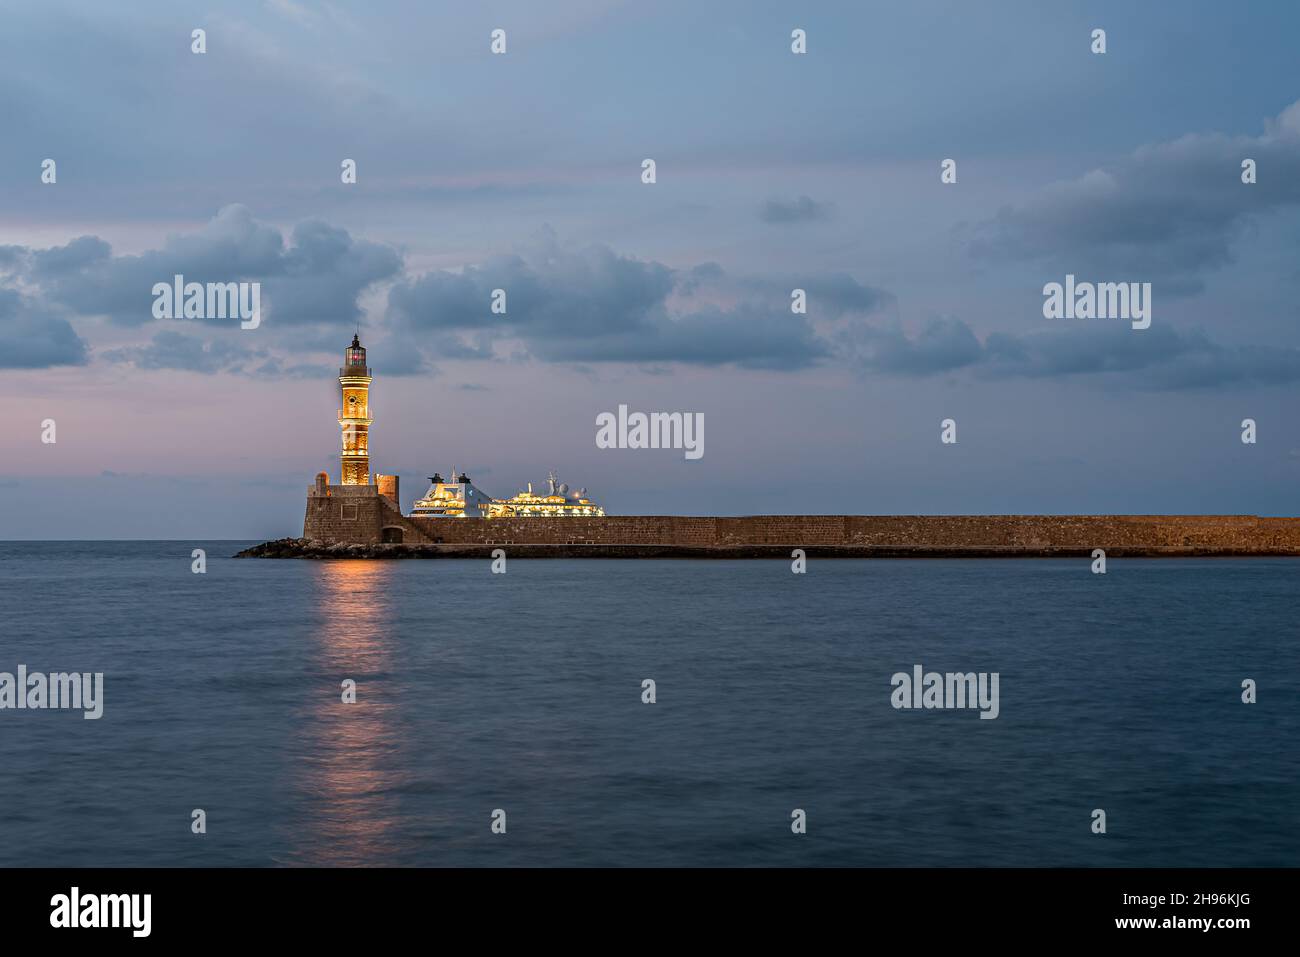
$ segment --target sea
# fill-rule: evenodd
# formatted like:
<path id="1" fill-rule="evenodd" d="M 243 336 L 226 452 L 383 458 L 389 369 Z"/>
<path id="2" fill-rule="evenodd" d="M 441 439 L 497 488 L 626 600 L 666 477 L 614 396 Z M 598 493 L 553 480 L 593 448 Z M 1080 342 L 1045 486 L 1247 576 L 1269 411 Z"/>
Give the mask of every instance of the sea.
<path id="1" fill-rule="evenodd" d="M 1300 559 L 1111 559 L 1101 575 L 1088 559 L 816 560 L 795 575 L 789 561 L 511 559 L 495 574 L 490 560 L 330 561 L 233 559 L 249 542 L 0 542 L 0 672 L 102 672 L 102 717 L 88 721 L 79 710 L 0 709 L 0 866 L 1175 866 L 1288 866 L 1300 862 Z M 998 717 L 985 719 L 976 708 L 894 708 L 894 674 L 924 671 L 998 674 Z M 1255 703 L 1243 703 L 1243 682 L 1253 682 Z"/>

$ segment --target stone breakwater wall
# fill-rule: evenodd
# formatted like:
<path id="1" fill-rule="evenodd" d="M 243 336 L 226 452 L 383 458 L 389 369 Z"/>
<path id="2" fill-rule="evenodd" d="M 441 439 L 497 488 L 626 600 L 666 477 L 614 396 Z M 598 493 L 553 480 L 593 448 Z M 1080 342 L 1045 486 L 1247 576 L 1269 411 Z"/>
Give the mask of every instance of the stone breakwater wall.
<path id="1" fill-rule="evenodd" d="M 391 500 L 364 486 L 353 489 L 334 487 L 329 495 L 309 495 L 302 542 L 322 546 L 397 543 L 407 546 L 444 546 L 425 552 L 431 555 L 487 555 L 492 547 L 529 546 L 516 554 L 556 557 L 660 557 L 679 553 L 682 557 L 777 557 L 796 547 L 826 555 L 853 557 L 921 555 L 1079 555 L 1099 547 L 1114 555 L 1300 555 L 1300 517 L 1092 515 L 1088 516 L 898 516 L 886 515 L 698 517 L 688 516 L 635 516 L 490 519 L 406 518 Z M 416 554 L 409 549 L 388 549 L 375 554 Z"/>

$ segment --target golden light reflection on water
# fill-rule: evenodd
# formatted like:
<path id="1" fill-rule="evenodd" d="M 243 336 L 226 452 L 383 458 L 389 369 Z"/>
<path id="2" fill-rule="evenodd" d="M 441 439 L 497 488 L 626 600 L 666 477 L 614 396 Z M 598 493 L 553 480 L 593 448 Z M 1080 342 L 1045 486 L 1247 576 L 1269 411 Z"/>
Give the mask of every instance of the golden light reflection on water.
<path id="1" fill-rule="evenodd" d="M 388 863 L 397 851 L 398 802 L 393 790 L 400 782 L 400 739 L 387 676 L 392 673 L 389 586 L 394 569 L 386 562 L 359 560 L 322 561 L 316 568 L 317 622 L 315 637 L 319 654 L 309 670 L 327 677 L 313 693 L 313 706 L 304 718 L 295 773 L 297 803 L 306 818 L 296 822 L 292 863 L 312 865 L 375 865 Z M 346 677 L 357 681 L 355 704 L 343 704 L 341 683 Z"/>

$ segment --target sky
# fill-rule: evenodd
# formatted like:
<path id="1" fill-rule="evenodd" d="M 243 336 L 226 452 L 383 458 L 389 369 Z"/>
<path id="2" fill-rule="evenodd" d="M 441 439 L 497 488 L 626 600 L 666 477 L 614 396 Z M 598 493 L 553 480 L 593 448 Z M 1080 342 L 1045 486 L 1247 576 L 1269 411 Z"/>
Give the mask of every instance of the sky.
<path id="1" fill-rule="evenodd" d="M 401 475 L 404 506 L 453 465 L 502 498 L 553 470 L 616 514 L 1300 513 L 1300 70 L 1293 55 L 1300 8 L 1280 3 L 796 2 L 270 2 L 0 3 L 0 398 L 9 416 L 0 447 L 0 539 L 267 538 L 300 534 L 306 488 L 319 470 L 339 476 L 338 365 L 358 330 L 373 368 L 371 458 L 374 471 Z M 259 282 L 263 309 L 257 329 L 222 318 L 155 318 L 153 286 L 179 273 L 189 282 Z M 618 410 L 695 413 L 706 421 L 704 455 L 690 460 L 678 449 L 597 448 L 596 417 Z M 1150 284 L 1151 324 L 1044 317 L 1044 286 L 1070 275 L 1081 282 Z M 493 289 L 506 290 L 506 314 L 490 311 Z M 792 289 L 806 290 L 807 313 L 792 312 Z M 1255 160 L 1257 182 L 1242 183 L 1242 160 Z M 806 31 L 806 53 L 791 52 L 793 30 Z M 956 422 L 956 443 L 941 442 L 943 420 Z M 193 53 L 193 30 L 205 30 L 206 53 Z M 505 30 L 505 54 L 490 50 L 495 29 Z M 1242 442 L 1243 420 L 1255 420 L 1255 443 Z"/>

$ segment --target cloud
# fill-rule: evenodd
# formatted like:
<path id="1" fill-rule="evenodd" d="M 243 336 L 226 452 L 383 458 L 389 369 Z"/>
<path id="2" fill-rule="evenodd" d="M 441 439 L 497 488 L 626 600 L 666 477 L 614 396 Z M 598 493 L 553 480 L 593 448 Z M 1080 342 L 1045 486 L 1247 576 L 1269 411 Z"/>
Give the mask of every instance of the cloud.
<path id="1" fill-rule="evenodd" d="M 54 248 L 0 247 L 0 271 L 13 313 L 31 314 L 31 302 L 17 288 L 30 289 L 50 310 L 38 331 L 32 318 L 23 319 L 26 353 L 11 352 L 10 363 L 86 362 L 87 348 L 64 316 L 152 330 L 160 321 L 153 318 L 153 286 L 179 275 L 194 283 L 260 282 L 264 316 L 255 341 L 220 339 L 236 327 L 196 331 L 219 320 L 172 320 L 145 343 L 108 350 L 103 358 L 145 369 L 181 369 L 199 373 L 244 372 L 255 362 L 262 375 L 295 375 L 313 367 L 284 356 L 335 349 L 332 333 L 362 323 L 361 296 L 374 286 L 391 281 L 382 326 L 393 342 L 391 374 L 429 374 L 432 359 L 477 360 L 530 358 L 545 362 L 728 365 L 764 369 L 801 369 L 833 356 L 833 348 L 811 318 L 789 311 L 791 289 L 805 288 L 819 323 L 872 313 L 893 298 L 842 273 L 792 277 L 732 277 L 714 261 L 680 269 L 618 253 L 607 246 L 568 247 L 550 229 L 516 251 L 492 256 L 458 270 L 437 270 L 417 276 L 404 274 L 402 259 L 392 247 L 353 238 L 347 231 L 314 219 L 296 225 L 287 241 L 280 229 L 257 221 L 246 207 L 232 204 L 195 232 L 168 237 L 159 249 L 117 257 L 104 239 L 86 235 Z M 490 307 L 497 288 L 507 292 L 507 313 L 495 315 Z"/>
<path id="2" fill-rule="evenodd" d="M 13 245 L 0 246 L 0 274 L 11 276 L 24 268 L 29 260 L 29 252 L 25 247 Z"/>
<path id="3" fill-rule="evenodd" d="M 234 339 L 217 338 L 210 340 L 173 330 L 164 330 L 154 334 L 146 344 L 109 350 L 102 354 L 106 361 L 129 364 L 143 370 L 176 370 L 208 375 L 221 373 L 247 376 L 323 380 L 330 380 L 336 373 L 337 368 L 317 363 L 292 362 L 271 354 L 267 348 L 249 346 L 234 330 L 228 334 Z"/>
<path id="4" fill-rule="evenodd" d="M 83 236 L 62 247 L 29 252 L 28 280 L 39 285 L 44 297 L 78 315 L 106 317 L 119 325 L 140 325 L 152 320 L 153 286 L 182 274 L 189 283 L 260 281 L 265 323 L 277 326 L 316 323 L 347 327 L 361 319 L 358 297 L 371 285 L 398 275 L 402 265 L 401 256 L 391 247 L 353 238 L 348 232 L 315 219 L 295 226 L 288 244 L 277 228 L 257 222 L 244 205 L 227 205 L 195 233 L 169 237 L 161 248 L 136 255 L 112 256 L 110 245 L 97 237 Z"/>
<path id="5" fill-rule="evenodd" d="M 102 318 L 124 327 L 153 324 L 153 286 L 182 274 L 187 282 L 259 282 L 263 312 L 258 345 L 276 343 L 299 354 L 337 346 L 326 330 L 350 329 L 364 318 L 359 298 L 371 287 L 401 274 L 402 258 L 393 247 L 354 238 L 347 231 L 314 219 L 297 224 L 287 241 L 278 228 L 256 221 L 245 206 L 230 204 L 195 232 L 168 237 L 160 248 L 135 255 L 114 256 L 110 244 L 97 236 L 81 236 L 62 246 L 40 249 L 12 245 L 0 247 L 0 332 L 7 340 L 0 368 L 36 368 L 88 362 L 89 349 L 70 321 Z M 267 350 L 219 340 L 210 342 L 171 328 L 141 346 L 112 349 L 103 355 L 108 361 L 129 362 L 140 368 L 184 369 L 197 372 L 243 371 L 245 361 L 262 358 L 265 373 L 292 376 L 314 367 L 272 356 Z M 193 328 L 218 320 L 173 320 Z"/>
<path id="6" fill-rule="evenodd" d="M 658 316 L 646 325 L 619 330 L 606 335 L 551 342 L 540 340 L 532 341 L 534 355 L 553 361 L 604 362 L 660 362 L 714 366 L 733 364 L 744 368 L 790 370 L 807 367 L 831 355 L 830 347 L 804 318 L 770 306 L 747 303 L 729 309 L 709 306 L 675 317 Z"/>
<path id="7" fill-rule="evenodd" d="M 361 321 L 359 297 L 377 283 L 391 281 L 380 331 L 391 375 L 436 375 L 432 360 L 534 360 L 587 368 L 604 363 L 636 364 L 660 372 L 677 365 L 793 371 L 838 360 L 884 375 L 920 377 L 964 371 L 981 378 L 1105 377 L 1144 388 L 1182 389 L 1300 382 L 1300 349 L 1218 344 L 1200 331 L 1180 332 L 1168 325 L 1141 332 L 1101 325 L 980 336 L 961 319 L 938 316 L 915 328 L 880 320 L 879 313 L 895 303 L 892 294 L 842 273 L 801 276 L 733 276 L 713 261 L 680 268 L 619 253 L 605 245 L 567 246 L 548 228 L 530 244 L 461 268 L 407 276 L 393 247 L 352 238 L 348 232 L 315 219 L 296 225 L 287 242 L 279 229 L 256 221 L 244 206 L 227 206 L 197 232 L 168 238 L 160 250 L 115 258 L 107 242 L 90 235 L 50 249 L 0 246 L 0 324 L 8 343 L 0 367 L 36 368 L 88 362 L 89 350 L 68 317 L 103 315 L 119 323 L 152 323 L 151 286 L 179 271 L 188 281 L 260 281 L 271 309 L 257 338 L 236 335 L 236 327 L 191 335 L 196 326 L 162 328 L 143 344 L 105 351 L 102 358 L 143 368 L 288 377 L 329 376 L 333 370 L 295 357 L 335 346 L 331 332 Z M 1098 173 L 1065 192 L 1110 196 L 1120 180 Z M 1291 136 L 1300 111 L 1290 111 L 1270 125 L 1269 137 Z M 789 296 L 796 287 L 808 293 L 808 315 L 791 313 Z M 506 291 L 507 313 L 491 312 L 494 290 Z M 291 327 L 291 334 L 275 338 L 276 326 Z"/>
<path id="8" fill-rule="evenodd" d="M 1189 135 L 1171 142 L 1145 146 L 1114 164 L 1044 189 L 1025 203 L 1004 208 L 976 228 L 970 242 L 970 253 L 979 258 L 1024 261 L 1049 261 L 1064 270 L 1110 277 L 1159 282 L 1167 292 L 1192 293 L 1203 288 L 1202 274 L 1233 262 L 1233 245 L 1251 216 L 1300 204 L 1300 105 L 1298 101 L 1266 124 L 1265 133 L 1256 137 L 1231 137 L 1219 134 Z M 1247 158 L 1257 161 L 1258 183 L 1251 185 L 1241 183 L 1242 161 Z"/>
<path id="9" fill-rule="evenodd" d="M 870 346 L 864 363 L 873 370 L 911 376 L 921 376 L 950 371 L 978 363 L 983 355 L 984 348 L 966 323 L 950 318 L 934 318 L 927 323 L 917 335 L 910 337 L 897 325 L 883 329 L 864 327 L 859 332 L 860 340 Z"/>
<path id="10" fill-rule="evenodd" d="M 1166 325 L 1137 333 L 1119 328 L 1093 331 L 1079 329 L 1029 335 L 1013 339 L 999 335 L 990 336 L 986 343 L 989 374 L 996 376 L 1052 377 L 1087 375 L 1122 377 L 1135 388 L 1162 390 L 1208 389 L 1242 385 L 1267 386 L 1300 382 L 1300 348 L 1247 345 L 1225 345 L 1211 340 L 1201 329 L 1182 332 Z"/>
<path id="11" fill-rule="evenodd" d="M 315 18 L 314 14 L 308 9 L 290 0 L 268 0 L 267 6 L 277 13 L 299 24 L 307 24 L 313 22 Z"/>
<path id="12" fill-rule="evenodd" d="M 89 360 L 89 347 L 67 320 L 38 305 L 29 297 L 12 288 L 0 288 L 0 369 L 35 369 L 69 365 L 83 365 Z"/>
<path id="13" fill-rule="evenodd" d="M 383 365 L 384 374 L 396 376 L 433 375 L 438 371 L 415 342 L 400 336 L 392 336 L 378 342 L 367 340 L 368 346 L 376 353 L 385 357 Z"/>
<path id="14" fill-rule="evenodd" d="M 1232 386 L 1270 386 L 1300 382 L 1300 348 L 1218 344 L 1199 330 L 1184 333 L 1165 325 L 1138 332 L 1122 327 L 1055 329 L 1020 335 L 993 333 L 982 342 L 964 321 L 946 317 L 933 319 L 912 335 L 897 325 L 882 329 L 855 322 L 837 338 L 843 355 L 853 355 L 862 368 L 881 373 L 915 378 L 964 370 L 987 379 L 1101 377 L 1118 386 L 1157 390 L 1211 389 Z"/>
<path id="15" fill-rule="evenodd" d="M 263 349 L 254 349 L 224 340 L 205 342 L 200 338 L 176 331 L 157 332 L 146 346 L 110 350 L 104 354 L 109 361 L 130 363 L 141 369 L 170 369 L 191 371 L 206 374 L 243 371 L 246 363 L 256 358 L 266 358 L 267 352 Z"/>
<path id="16" fill-rule="evenodd" d="M 730 364 L 748 368 L 793 369 L 809 366 L 831 355 L 830 345 L 804 316 L 789 312 L 790 285 L 770 280 L 730 279 L 716 262 L 681 270 L 619 254 L 601 244 L 578 249 L 564 247 L 549 230 L 532 247 L 454 271 L 440 270 L 394 284 L 389 293 L 387 318 L 399 333 L 432 343 L 435 352 L 450 358 L 488 358 L 496 355 L 495 346 L 509 340 L 520 341 L 532 358 L 554 362 L 679 363 L 712 366 Z M 870 311 L 890 297 L 844 276 L 828 276 L 804 284 L 825 295 L 829 313 Z M 507 310 L 504 316 L 490 312 L 495 289 L 505 290 Z"/>
<path id="17" fill-rule="evenodd" d="M 679 293 L 686 295 L 693 295 L 702 288 L 725 280 L 725 271 L 718 263 L 710 261 L 695 266 L 678 274 L 677 279 L 677 289 Z"/>
<path id="18" fill-rule="evenodd" d="M 776 279 L 753 281 L 752 285 L 774 296 L 781 295 L 788 299 L 793 288 L 803 288 L 808 296 L 810 311 L 815 311 L 817 315 L 837 319 L 850 315 L 873 313 L 895 303 L 895 297 L 888 291 L 861 283 L 848 274 L 840 272 L 820 275 L 792 276 Z"/>
<path id="19" fill-rule="evenodd" d="M 100 262 L 108 260 L 111 254 L 111 248 L 108 243 L 94 236 L 82 236 L 61 247 L 32 251 L 30 258 L 33 276 L 37 281 L 52 279 L 72 274 Z"/>
<path id="20" fill-rule="evenodd" d="M 230 370 L 253 375 L 260 378 L 271 378 L 275 377 L 327 381 L 333 378 L 337 373 L 337 367 L 311 363 L 288 363 L 277 357 L 271 357 L 261 364 L 250 370 L 245 367 Z"/>
<path id="21" fill-rule="evenodd" d="M 832 208 L 829 204 L 818 202 L 805 195 L 789 201 L 774 199 L 767 200 L 760 209 L 759 218 L 764 222 L 770 224 L 787 224 L 823 220 L 829 217 Z"/>

